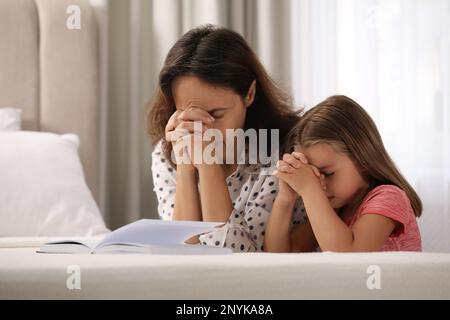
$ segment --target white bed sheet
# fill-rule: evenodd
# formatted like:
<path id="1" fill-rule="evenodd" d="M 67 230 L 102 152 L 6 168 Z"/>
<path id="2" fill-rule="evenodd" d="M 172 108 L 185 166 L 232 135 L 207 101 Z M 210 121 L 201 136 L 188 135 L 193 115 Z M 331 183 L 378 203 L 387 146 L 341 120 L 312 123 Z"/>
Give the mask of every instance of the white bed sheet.
<path id="1" fill-rule="evenodd" d="M 36 247 L 50 238 L 42 239 L 0 239 L 0 299 L 224 299 L 446 299 L 450 299 L 450 254 L 394 252 L 390 253 L 316 253 L 294 254 L 249 253 L 218 256 L 178 256 L 135 254 L 93 255 L 35 254 Z M 72 275 L 67 273 L 67 268 L 72 265 L 79 265 L 81 273 L 81 289 L 67 289 L 66 280 Z M 371 275 L 366 272 L 371 264 L 380 267 L 381 289 L 368 290 L 366 281 Z"/>

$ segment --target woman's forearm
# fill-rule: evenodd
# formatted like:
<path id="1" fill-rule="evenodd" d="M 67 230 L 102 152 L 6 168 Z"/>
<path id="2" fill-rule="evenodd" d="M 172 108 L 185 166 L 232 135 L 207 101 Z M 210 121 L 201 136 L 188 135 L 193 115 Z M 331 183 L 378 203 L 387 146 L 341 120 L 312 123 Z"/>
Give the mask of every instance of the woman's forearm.
<path id="1" fill-rule="evenodd" d="M 233 209 L 231 198 L 229 194 L 224 171 L 221 165 L 203 165 L 198 167 L 201 205 L 202 216 L 204 221 L 211 221 L 226 222 L 228 219 Z"/>
<path id="2" fill-rule="evenodd" d="M 292 214 L 294 207 L 295 203 L 288 203 L 281 200 L 277 197 L 273 205 L 271 214 L 269 215 L 268 224 L 266 230 L 264 244 L 264 251 L 271 252 L 291 252 L 291 222 Z"/>
<path id="3" fill-rule="evenodd" d="M 197 171 L 190 166 L 181 164 L 177 166 L 176 177 L 176 192 L 174 209 L 173 214 L 173 220 L 181 220 L 202 221 L 202 212 L 198 192 L 196 172 Z"/>

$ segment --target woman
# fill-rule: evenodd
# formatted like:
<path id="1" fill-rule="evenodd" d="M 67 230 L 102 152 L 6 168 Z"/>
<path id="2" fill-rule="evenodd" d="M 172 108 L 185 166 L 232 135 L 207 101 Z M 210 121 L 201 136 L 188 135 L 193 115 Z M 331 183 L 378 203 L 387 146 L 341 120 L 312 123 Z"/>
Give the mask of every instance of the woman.
<path id="1" fill-rule="evenodd" d="M 228 29 L 206 25 L 194 29 L 185 34 L 170 50 L 160 73 L 158 90 L 150 105 L 148 120 L 149 133 L 156 145 L 152 154 L 152 168 L 154 187 L 159 202 L 158 211 L 162 219 L 218 221 L 227 223 L 215 232 L 200 236 L 201 244 L 230 247 L 235 251 L 258 251 L 262 250 L 266 222 L 278 189 L 278 182 L 272 175 L 264 175 L 261 165 L 252 166 L 238 164 L 236 151 L 232 155 L 225 153 L 224 158 L 233 158 L 232 164 L 183 162 L 175 164 L 172 158 L 173 151 L 184 138 L 192 139 L 195 135 L 194 124 L 202 123 L 202 130 L 214 128 L 226 136 L 226 130 L 249 129 L 278 129 L 281 142 L 298 120 L 297 112 L 293 112 L 291 98 L 276 86 L 242 36 Z M 299 205 L 294 216 L 295 223 L 300 217 L 303 207 Z M 193 148 L 185 151 L 191 157 L 196 152 Z M 225 139 L 225 145 L 232 143 Z"/>

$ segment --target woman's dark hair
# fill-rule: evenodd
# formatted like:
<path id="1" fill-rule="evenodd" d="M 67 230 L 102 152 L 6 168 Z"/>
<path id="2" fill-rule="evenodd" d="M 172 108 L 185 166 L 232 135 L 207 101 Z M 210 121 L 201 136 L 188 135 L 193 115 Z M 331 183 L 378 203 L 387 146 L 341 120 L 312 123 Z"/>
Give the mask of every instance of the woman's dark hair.
<path id="1" fill-rule="evenodd" d="M 212 25 L 204 25 L 191 30 L 181 37 L 169 51 L 159 77 L 159 84 L 155 95 L 148 105 L 149 109 L 147 121 L 148 131 L 154 143 L 165 138 L 165 127 L 170 117 L 176 110 L 171 90 L 173 81 L 178 77 L 187 75 L 194 76 L 205 82 L 215 86 L 230 89 L 244 99 L 253 81 L 256 80 L 256 94 L 253 102 L 254 106 L 247 109 L 245 124 L 243 129 L 279 129 L 280 141 L 284 141 L 286 135 L 299 119 L 298 113 L 293 110 L 292 98 L 277 86 L 267 73 L 257 57 L 241 35 L 228 29 L 216 27 Z M 164 143 L 164 152 L 167 158 L 171 160 L 170 153 L 172 147 L 170 143 Z"/>

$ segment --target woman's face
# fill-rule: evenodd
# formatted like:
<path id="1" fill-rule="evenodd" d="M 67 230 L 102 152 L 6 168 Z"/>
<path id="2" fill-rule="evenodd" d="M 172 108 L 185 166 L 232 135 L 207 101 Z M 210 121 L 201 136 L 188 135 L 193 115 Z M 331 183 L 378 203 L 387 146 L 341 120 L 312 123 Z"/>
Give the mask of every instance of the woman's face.
<path id="1" fill-rule="evenodd" d="M 247 108 L 252 104 L 255 93 L 255 83 L 252 84 L 247 96 L 244 100 L 237 94 L 230 89 L 213 86 L 193 76 L 182 76 L 175 79 L 172 85 L 172 92 L 176 109 L 182 111 L 191 107 L 199 108 L 209 113 L 216 120 L 212 123 L 212 127 L 221 131 L 224 138 L 226 137 L 226 129 L 236 129 L 243 128 L 245 121 Z"/>

